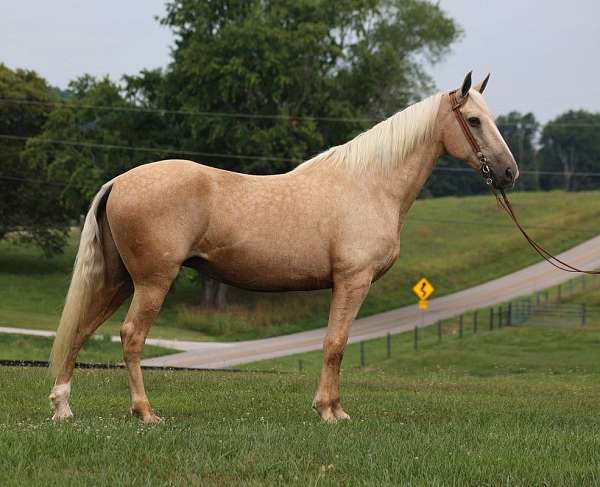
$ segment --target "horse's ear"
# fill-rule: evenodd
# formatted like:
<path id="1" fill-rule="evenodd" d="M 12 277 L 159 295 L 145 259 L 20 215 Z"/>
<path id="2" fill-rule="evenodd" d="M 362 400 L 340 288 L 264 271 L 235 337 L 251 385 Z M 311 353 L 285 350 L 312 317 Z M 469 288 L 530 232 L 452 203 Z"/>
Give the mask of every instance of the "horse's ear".
<path id="1" fill-rule="evenodd" d="M 490 77 L 490 73 L 488 73 L 484 79 L 479 83 L 472 87 L 480 93 L 483 93 L 486 87 Z"/>
<path id="2" fill-rule="evenodd" d="M 468 93 L 471 87 L 472 81 L 472 71 L 469 71 L 465 77 L 460 90 L 461 92 L 461 96 L 463 97 L 467 96 Z"/>

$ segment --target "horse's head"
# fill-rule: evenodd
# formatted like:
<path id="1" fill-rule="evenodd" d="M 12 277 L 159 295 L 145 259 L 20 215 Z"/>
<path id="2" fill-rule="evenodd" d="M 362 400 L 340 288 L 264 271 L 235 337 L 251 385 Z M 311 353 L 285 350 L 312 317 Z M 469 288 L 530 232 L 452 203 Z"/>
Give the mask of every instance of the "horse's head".
<path id="1" fill-rule="evenodd" d="M 453 157 L 465 161 L 472 167 L 479 172 L 492 184 L 498 188 L 505 188 L 513 185 L 519 175 L 519 171 L 515 159 L 499 131 L 482 95 L 489 79 L 489 75 L 477 85 L 471 87 L 471 74 L 469 71 L 460 88 L 446 95 L 446 102 L 441 105 L 448 108 L 441 114 L 442 142 L 447 153 Z"/>

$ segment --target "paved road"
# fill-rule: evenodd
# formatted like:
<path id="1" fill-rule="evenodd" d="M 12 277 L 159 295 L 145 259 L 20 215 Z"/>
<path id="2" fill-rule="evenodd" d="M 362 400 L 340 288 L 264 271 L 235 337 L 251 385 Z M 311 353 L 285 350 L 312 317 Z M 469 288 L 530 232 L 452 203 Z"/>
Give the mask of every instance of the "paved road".
<path id="1" fill-rule="evenodd" d="M 218 349 L 224 349 L 236 343 L 203 342 L 148 338 L 146 344 L 182 351 L 210 351 Z M 0 333 L 48 337 L 54 337 L 56 332 L 50 331 L 24 328 L 8 327 L 0 327 Z M 111 341 L 120 343 L 120 336 L 111 336 Z M 102 339 L 101 335 L 95 335 L 92 338 Z"/>
<path id="2" fill-rule="evenodd" d="M 415 304 L 357 320 L 353 325 L 349 342 L 354 342 L 412 330 L 415 324 L 429 325 L 441 319 L 449 318 L 469 310 L 490 306 L 564 282 L 572 278 L 573 274 L 558 270 L 544 261 L 498 279 L 449 295 L 431 300 L 428 312 L 422 317 Z M 324 328 L 299 333 L 266 339 L 229 343 L 185 341 L 148 338 L 146 343 L 182 351 L 175 354 L 143 360 L 142 365 L 202 368 L 222 368 L 320 349 L 325 333 Z M 559 255 L 562 260 L 584 269 L 600 268 L 600 235 Z M 0 333 L 16 333 L 43 336 L 53 336 L 54 332 L 17 328 L 0 327 Z M 117 335 L 111 338 L 116 342 L 121 341 Z"/>
<path id="3" fill-rule="evenodd" d="M 233 343 L 212 343 L 172 355 L 154 358 L 143 361 L 143 365 L 162 365 L 178 367 L 207 368 L 221 368 L 320 349 L 325 333 L 325 328 L 273 338 Z M 503 277 L 472 288 L 431 300 L 429 308 L 423 320 L 424 325 L 433 324 L 438 320 L 452 317 L 465 311 L 501 303 L 520 296 L 533 293 L 541 289 L 553 286 L 571 279 L 575 275 L 556 269 L 544 261 Z M 420 310 L 414 305 L 393 310 L 357 320 L 353 325 L 349 342 L 354 342 L 412 330 L 415 324 L 421 323 Z M 557 256 L 575 266 L 585 269 L 600 268 L 600 235 Z M 163 346 L 168 346 L 173 341 L 163 341 Z"/>

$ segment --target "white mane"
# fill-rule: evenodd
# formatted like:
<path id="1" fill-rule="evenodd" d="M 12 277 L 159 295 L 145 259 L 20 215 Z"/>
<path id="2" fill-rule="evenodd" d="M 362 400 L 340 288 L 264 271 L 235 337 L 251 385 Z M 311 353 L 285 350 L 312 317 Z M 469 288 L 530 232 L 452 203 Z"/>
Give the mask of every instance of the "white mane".
<path id="1" fill-rule="evenodd" d="M 433 131 L 441 100 L 443 94 L 439 93 L 406 108 L 357 136 L 350 141 L 342 145 L 333 147 L 307 161 L 298 167 L 317 164 L 326 163 L 359 173 L 367 170 L 386 171 L 401 164 L 417 145 L 430 139 Z"/>

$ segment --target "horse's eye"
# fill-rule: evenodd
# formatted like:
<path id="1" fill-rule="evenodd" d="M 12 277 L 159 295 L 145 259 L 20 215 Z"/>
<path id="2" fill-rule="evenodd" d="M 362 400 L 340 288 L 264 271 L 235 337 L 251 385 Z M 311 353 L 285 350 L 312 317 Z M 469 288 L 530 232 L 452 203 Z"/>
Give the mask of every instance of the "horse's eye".
<path id="1" fill-rule="evenodd" d="M 481 124 L 481 122 L 479 118 L 477 117 L 469 117 L 468 120 L 469 124 L 473 127 L 479 127 Z"/>

